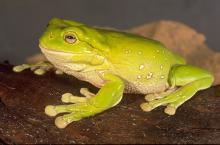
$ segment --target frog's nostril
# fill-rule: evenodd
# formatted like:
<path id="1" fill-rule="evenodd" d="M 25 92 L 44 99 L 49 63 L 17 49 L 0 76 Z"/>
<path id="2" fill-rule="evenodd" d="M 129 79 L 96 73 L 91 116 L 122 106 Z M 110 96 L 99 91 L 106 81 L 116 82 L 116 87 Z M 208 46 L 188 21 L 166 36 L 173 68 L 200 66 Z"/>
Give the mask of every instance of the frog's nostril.
<path id="1" fill-rule="evenodd" d="M 49 38 L 49 39 L 53 39 L 54 37 L 53 33 L 51 32 L 50 31 Z"/>

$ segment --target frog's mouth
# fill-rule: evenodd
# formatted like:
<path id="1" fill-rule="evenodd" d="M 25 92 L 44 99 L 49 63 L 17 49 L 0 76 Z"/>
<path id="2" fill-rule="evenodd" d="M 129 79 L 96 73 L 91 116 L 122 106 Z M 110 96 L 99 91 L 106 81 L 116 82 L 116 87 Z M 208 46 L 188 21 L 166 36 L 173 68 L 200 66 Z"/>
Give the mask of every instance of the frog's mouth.
<path id="1" fill-rule="evenodd" d="M 81 71 L 85 69 L 86 67 L 91 66 L 95 66 L 103 64 L 105 60 L 105 58 L 97 54 L 91 53 L 74 53 L 59 51 L 51 49 L 46 48 L 39 44 L 39 46 L 41 49 L 41 50 L 48 60 L 52 63 L 56 65 L 63 66 L 67 66 L 72 68 L 70 69 L 77 71 Z"/>
<path id="2" fill-rule="evenodd" d="M 61 62 L 62 63 L 69 63 L 73 60 L 70 59 L 73 57 L 73 54 L 66 52 L 58 51 L 46 48 L 39 44 L 39 46 L 41 49 L 41 50 L 48 60 L 52 62 L 57 61 Z"/>

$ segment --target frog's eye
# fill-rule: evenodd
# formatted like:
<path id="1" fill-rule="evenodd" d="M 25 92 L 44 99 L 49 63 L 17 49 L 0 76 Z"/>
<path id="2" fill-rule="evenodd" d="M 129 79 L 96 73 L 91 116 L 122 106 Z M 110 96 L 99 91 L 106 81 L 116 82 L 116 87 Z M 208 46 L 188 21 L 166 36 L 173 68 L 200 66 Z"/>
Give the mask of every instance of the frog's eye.
<path id="1" fill-rule="evenodd" d="M 75 43 L 77 39 L 75 38 L 77 37 L 72 34 L 67 34 L 67 36 L 66 34 L 64 38 L 67 43 L 71 44 Z"/>

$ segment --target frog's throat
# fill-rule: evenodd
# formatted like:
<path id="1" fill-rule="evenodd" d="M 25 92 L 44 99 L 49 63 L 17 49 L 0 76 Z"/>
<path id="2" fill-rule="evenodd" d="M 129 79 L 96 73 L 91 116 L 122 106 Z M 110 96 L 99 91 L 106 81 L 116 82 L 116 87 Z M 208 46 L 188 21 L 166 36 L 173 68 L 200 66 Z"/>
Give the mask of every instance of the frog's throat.
<path id="1" fill-rule="evenodd" d="M 88 65 L 94 66 L 101 65 L 105 62 L 105 58 L 104 57 L 99 55 L 96 53 L 75 53 L 59 51 L 51 49 L 46 48 L 41 45 L 38 46 L 40 47 L 42 52 L 43 52 L 47 59 L 53 63 L 53 62 L 64 63 L 62 64 L 69 63 L 69 64 L 71 63 L 83 65 L 83 64 Z"/>

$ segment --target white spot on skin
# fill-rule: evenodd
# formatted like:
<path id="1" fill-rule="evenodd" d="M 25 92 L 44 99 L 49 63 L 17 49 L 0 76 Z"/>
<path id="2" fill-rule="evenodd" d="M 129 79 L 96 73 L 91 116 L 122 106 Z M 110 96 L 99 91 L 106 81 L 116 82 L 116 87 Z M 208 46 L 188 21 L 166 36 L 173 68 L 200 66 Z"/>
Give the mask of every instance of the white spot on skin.
<path id="1" fill-rule="evenodd" d="M 163 75 L 159 78 L 164 79 L 165 77 Z"/>
<path id="2" fill-rule="evenodd" d="M 141 55 L 142 53 L 142 51 L 138 51 L 138 54 Z"/>
<path id="3" fill-rule="evenodd" d="M 142 63 L 139 67 L 140 70 L 144 69 L 144 65 Z"/>
<path id="4" fill-rule="evenodd" d="M 127 49 L 125 49 L 125 53 L 127 54 L 131 53 L 131 50 Z"/>
<path id="5" fill-rule="evenodd" d="M 163 65 L 162 66 L 161 64 L 160 69 L 163 69 Z"/>
<path id="6" fill-rule="evenodd" d="M 153 73 L 151 72 L 150 71 L 147 75 L 147 79 L 149 79 L 153 77 Z"/>
<path id="7" fill-rule="evenodd" d="M 157 53 L 159 53 L 159 50 L 156 50 Z"/>
<path id="8" fill-rule="evenodd" d="M 136 77 L 139 79 L 142 77 L 139 75 Z"/>

